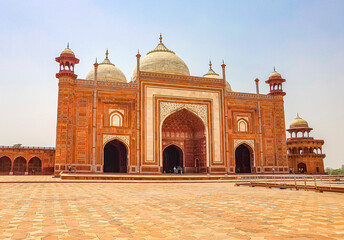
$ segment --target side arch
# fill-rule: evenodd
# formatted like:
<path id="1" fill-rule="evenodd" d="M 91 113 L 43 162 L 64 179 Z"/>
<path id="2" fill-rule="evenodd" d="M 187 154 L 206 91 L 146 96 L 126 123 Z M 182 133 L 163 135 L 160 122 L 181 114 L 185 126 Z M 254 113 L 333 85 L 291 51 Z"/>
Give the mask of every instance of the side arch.
<path id="1" fill-rule="evenodd" d="M 26 171 L 27 160 L 24 157 L 20 156 L 16 158 L 15 159 L 13 162 L 13 173 L 16 174 L 24 174 Z"/>
<path id="2" fill-rule="evenodd" d="M 103 144 L 102 159 L 103 173 L 104 171 L 105 161 L 105 148 L 107 144 L 115 140 L 116 140 L 121 143 L 125 147 L 126 153 L 126 170 L 121 169 L 119 172 L 127 172 L 130 166 L 130 136 L 128 135 L 103 135 Z"/>
<path id="3" fill-rule="evenodd" d="M 40 158 L 36 156 L 34 157 L 33 157 L 29 160 L 28 165 L 28 173 L 31 174 L 41 173 L 42 171 L 42 162 Z"/>
<path id="4" fill-rule="evenodd" d="M 0 159 L 0 174 L 9 174 L 11 172 L 11 168 L 12 164 L 11 159 L 7 156 L 2 156 Z"/>
<path id="5" fill-rule="evenodd" d="M 254 151 L 248 144 L 244 143 L 243 143 L 235 147 L 235 172 L 238 173 L 251 173 L 254 166 L 253 162 L 254 158 Z"/>

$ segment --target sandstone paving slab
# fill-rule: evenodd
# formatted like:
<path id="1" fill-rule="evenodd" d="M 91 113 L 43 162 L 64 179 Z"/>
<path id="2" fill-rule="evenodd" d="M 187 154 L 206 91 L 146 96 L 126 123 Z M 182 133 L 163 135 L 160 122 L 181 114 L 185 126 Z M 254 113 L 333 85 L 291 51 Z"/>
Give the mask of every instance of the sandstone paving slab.
<path id="1" fill-rule="evenodd" d="M 344 239 L 344 195 L 339 193 L 319 193 L 308 191 L 297 191 L 261 188 L 236 187 L 231 183 L 124 183 L 89 183 L 85 182 L 75 183 L 62 183 L 57 178 L 56 182 L 45 183 L 48 176 L 33 176 L 35 181 L 42 179 L 41 183 L 27 183 L 23 180 L 13 183 L 0 183 L 0 239 L 250 239 Z M 32 176 L 25 176 L 26 181 Z"/>

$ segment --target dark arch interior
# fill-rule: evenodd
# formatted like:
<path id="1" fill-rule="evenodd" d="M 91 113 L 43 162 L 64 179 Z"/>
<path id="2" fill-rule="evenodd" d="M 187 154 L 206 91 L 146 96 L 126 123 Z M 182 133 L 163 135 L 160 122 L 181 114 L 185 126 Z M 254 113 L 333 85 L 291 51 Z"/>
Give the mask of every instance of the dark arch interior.
<path id="1" fill-rule="evenodd" d="M 299 163 L 298 165 L 298 169 L 299 173 L 306 173 L 307 171 L 306 164 L 302 163 Z"/>
<path id="2" fill-rule="evenodd" d="M 118 140 L 113 140 L 105 145 L 104 150 L 104 172 L 125 173 L 127 172 L 127 150 L 124 144 Z"/>
<path id="3" fill-rule="evenodd" d="M 5 156 L 3 157 L 1 157 L 0 160 L 0 172 L 7 173 L 9 173 L 11 170 L 11 161 L 9 157 Z"/>
<path id="4" fill-rule="evenodd" d="M 28 170 L 30 174 L 32 173 L 36 173 L 41 172 L 41 160 L 37 157 L 32 158 L 29 162 L 28 166 Z"/>
<path id="5" fill-rule="evenodd" d="M 16 174 L 22 174 L 26 172 L 26 159 L 22 157 L 19 157 L 15 159 L 13 165 L 13 173 Z"/>
<path id="6" fill-rule="evenodd" d="M 242 144 L 237 147 L 235 151 L 235 169 L 236 173 L 251 173 L 251 155 L 250 150 L 246 146 Z"/>
<path id="7" fill-rule="evenodd" d="M 183 157 L 182 150 L 178 147 L 174 145 L 169 145 L 171 146 L 166 147 L 163 152 L 163 172 L 166 173 L 173 173 L 174 171 L 174 167 L 179 167 L 183 168 Z"/>

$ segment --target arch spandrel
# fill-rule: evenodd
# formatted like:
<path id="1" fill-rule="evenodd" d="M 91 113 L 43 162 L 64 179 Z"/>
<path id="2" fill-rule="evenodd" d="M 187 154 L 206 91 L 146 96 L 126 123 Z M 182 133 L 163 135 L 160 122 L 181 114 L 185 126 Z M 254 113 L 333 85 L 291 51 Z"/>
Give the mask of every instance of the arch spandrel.
<path id="1" fill-rule="evenodd" d="M 104 135 L 103 136 L 103 147 L 109 142 L 113 140 L 118 140 L 124 143 L 128 149 L 129 151 L 130 147 L 130 136 L 128 135 L 118 135 L 106 134 Z"/>
<path id="2" fill-rule="evenodd" d="M 208 116 L 207 118 L 207 107 L 206 105 L 198 104 L 176 103 L 168 102 L 160 102 L 160 119 L 161 125 L 167 117 L 176 112 L 180 110 L 184 109 L 188 110 L 198 116 L 203 122 L 207 129 Z"/>
<path id="3" fill-rule="evenodd" d="M 246 139 L 235 139 L 234 142 L 234 149 L 235 149 L 240 145 L 244 143 L 251 147 L 251 148 L 254 152 L 254 140 Z"/>

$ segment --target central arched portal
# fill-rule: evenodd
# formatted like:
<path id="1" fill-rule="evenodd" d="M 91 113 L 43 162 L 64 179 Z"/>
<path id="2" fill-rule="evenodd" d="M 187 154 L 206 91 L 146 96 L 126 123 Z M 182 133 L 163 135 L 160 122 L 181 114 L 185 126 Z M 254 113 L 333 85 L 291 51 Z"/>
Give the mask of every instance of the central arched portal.
<path id="1" fill-rule="evenodd" d="M 127 171 L 127 150 L 126 146 L 120 141 L 118 140 L 113 140 L 109 142 L 104 146 L 104 164 L 103 171 L 105 172 L 122 173 L 126 173 Z"/>
<path id="2" fill-rule="evenodd" d="M 163 152 L 163 172 L 170 173 L 170 163 L 165 164 L 165 159 L 169 156 L 177 156 L 179 152 L 180 159 L 179 162 L 176 160 L 171 160 L 174 164 L 179 163 L 179 166 L 183 168 L 183 172 L 188 173 L 197 173 L 206 172 L 207 167 L 206 150 L 206 131 L 204 123 L 197 115 L 186 109 L 181 109 L 167 117 L 162 124 L 162 149 L 166 148 Z M 173 171 L 173 166 L 172 167 L 172 173 Z"/>
<path id="3" fill-rule="evenodd" d="M 235 172 L 238 173 L 251 173 L 251 154 L 252 156 L 250 149 L 244 144 L 242 144 L 238 146 L 235 151 Z"/>
<path id="4" fill-rule="evenodd" d="M 174 145 L 169 145 L 171 146 L 166 147 L 163 152 L 163 172 L 166 173 L 172 173 L 174 172 L 174 168 L 179 168 L 179 167 L 183 168 L 183 155 L 182 150 L 178 147 Z"/>

